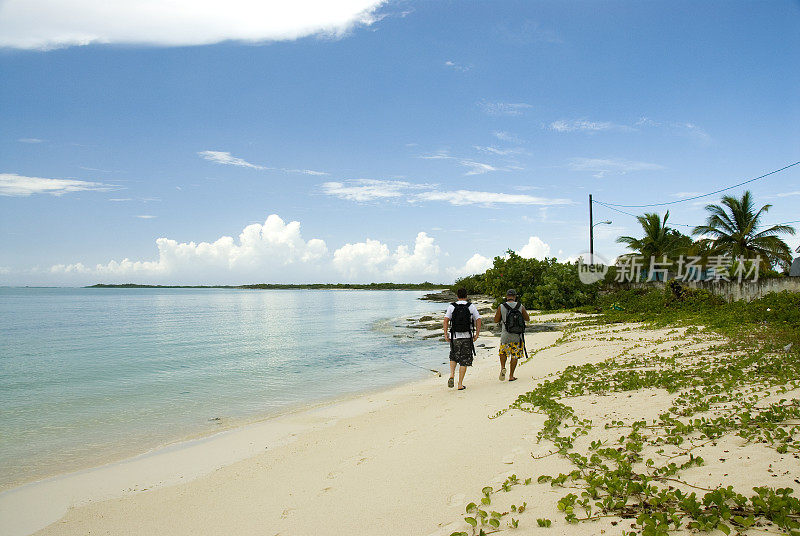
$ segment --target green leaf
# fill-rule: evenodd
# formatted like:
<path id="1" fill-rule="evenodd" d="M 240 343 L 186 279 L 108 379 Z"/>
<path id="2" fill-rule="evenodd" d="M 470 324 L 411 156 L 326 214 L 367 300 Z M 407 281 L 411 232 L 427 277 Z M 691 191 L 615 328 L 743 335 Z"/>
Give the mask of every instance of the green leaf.
<path id="1" fill-rule="evenodd" d="M 498 519 L 493 518 L 489 520 L 489 524 L 495 528 L 499 528 L 500 523 Z"/>
<path id="2" fill-rule="evenodd" d="M 472 526 L 475 527 L 477 526 L 477 520 L 473 517 L 466 517 L 464 518 L 467 523 Z"/>
<path id="3" fill-rule="evenodd" d="M 466 506 L 466 512 L 469 513 L 474 509 L 478 507 L 477 506 L 476 503 L 472 502 Z"/>

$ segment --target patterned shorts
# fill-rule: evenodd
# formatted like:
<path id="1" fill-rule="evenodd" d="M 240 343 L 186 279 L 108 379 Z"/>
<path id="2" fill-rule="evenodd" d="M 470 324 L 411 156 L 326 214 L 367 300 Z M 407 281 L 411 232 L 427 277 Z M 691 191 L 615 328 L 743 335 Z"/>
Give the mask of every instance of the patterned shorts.
<path id="1" fill-rule="evenodd" d="M 509 357 L 512 359 L 520 359 L 524 357 L 523 342 L 509 342 L 511 343 L 501 344 L 499 350 L 499 355 Z"/>
<path id="2" fill-rule="evenodd" d="M 466 367 L 471 366 L 473 362 L 472 343 L 472 338 L 457 338 L 452 340 L 452 344 L 450 354 L 450 361 L 454 361 L 460 365 Z"/>

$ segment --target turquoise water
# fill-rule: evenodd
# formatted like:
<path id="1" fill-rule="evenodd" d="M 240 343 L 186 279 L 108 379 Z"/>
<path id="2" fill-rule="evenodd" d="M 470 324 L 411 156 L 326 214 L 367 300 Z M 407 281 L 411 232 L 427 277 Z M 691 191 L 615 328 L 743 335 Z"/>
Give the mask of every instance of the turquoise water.
<path id="1" fill-rule="evenodd" d="M 211 289 L 50 289 L 0 288 L 0 489 L 53 474 L 86 467 L 146 451 L 169 442 L 199 434 L 205 434 L 296 406 L 412 380 L 430 374 L 418 367 L 441 369 L 448 350 L 441 344 L 408 339 L 408 329 L 399 327 L 402 319 L 443 310 L 443 305 L 418 300 L 420 291 L 276 291 Z"/>

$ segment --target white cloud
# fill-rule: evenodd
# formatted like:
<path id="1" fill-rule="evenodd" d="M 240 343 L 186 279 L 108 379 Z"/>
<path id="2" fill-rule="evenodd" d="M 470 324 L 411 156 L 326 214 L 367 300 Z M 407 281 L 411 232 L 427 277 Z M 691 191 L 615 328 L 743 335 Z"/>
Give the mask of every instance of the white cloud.
<path id="1" fill-rule="evenodd" d="M 594 172 L 596 177 L 600 178 L 609 173 L 616 174 L 623 174 L 634 171 L 655 170 L 660 170 L 665 168 L 660 165 L 652 163 L 619 159 L 579 158 L 573 158 L 567 166 L 574 171 L 587 171 Z"/>
<path id="2" fill-rule="evenodd" d="M 273 277 L 299 276 L 313 277 L 317 274 L 311 268 L 327 255 L 327 247 L 324 241 L 319 239 L 303 240 L 300 231 L 300 223 L 296 221 L 286 223 L 278 216 L 274 214 L 269 216 L 263 224 L 252 224 L 245 227 L 238 237 L 238 242 L 230 236 L 223 236 L 213 242 L 185 243 L 162 237 L 157 239 L 158 259 L 150 261 L 133 261 L 128 258 L 88 267 L 82 263 L 53 265 L 49 272 L 56 275 L 77 274 L 103 281 L 123 281 L 136 280 L 148 282 L 169 280 L 186 284 L 195 283 L 207 284 L 222 281 L 266 281 Z"/>
<path id="3" fill-rule="evenodd" d="M 0 173 L 0 196 L 29 196 L 35 194 L 49 194 L 59 196 L 69 192 L 88 191 L 107 191 L 117 188 L 102 183 L 69 179 L 58 179 L 23 176 L 11 173 Z"/>
<path id="4" fill-rule="evenodd" d="M 21 138 L 17 140 L 17 141 L 21 143 L 34 144 L 42 143 L 44 140 L 37 138 Z"/>
<path id="5" fill-rule="evenodd" d="M 289 173 L 295 173 L 308 175 L 315 176 L 324 176 L 330 174 L 322 171 L 311 170 L 307 169 L 284 169 L 286 168 L 280 170 Z"/>
<path id="6" fill-rule="evenodd" d="M 500 156 L 507 156 L 517 154 L 524 154 L 526 153 L 523 149 L 519 148 L 506 148 L 502 149 L 494 146 L 479 146 L 475 145 L 477 146 L 473 146 L 476 150 Z"/>
<path id="7" fill-rule="evenodd" d="M 504 141 L 516 143 L 523 143 L 520 139 L 514 135 L 508 132 L 504 131 L 494 131 L 493 134 L 497 139 Z"/>
<path id="8" fill-rule="evenodd" d="M 476 253 L 467 260 L 463 266 L 455 268 L 450 268 L 449 273 L 454 277 L 462 277 L 477 274 L 481 274 L 493 266 L 493 260 L 477 253 Z"/>
<path id="9" fill-rule="evenodd" d="M 571 204 L 572 202 L 567 199 L 552 199 L 539 197 L 523 194 L 513 194 L 479 191 L 464 190 L 450 191 L 434 191 L 418 193 L 413 199 L 421 201 L 444 201 L 456 206 L 475 204 L 487 205 L 500 204 L 525 205 L 556 205 Z"/>
<path id="10" fill-rule="evenodd" d="M 430 160 L 457 160 L 460 165 L 469 169 L 464 175 L 471 175 L 482 174 L 493 171 L 507 171 L 506 169 L 498 168 L 488 164 L 468 159 L 463 159 L 450 155 L 448 151 L 444 150 L 441 150 L 435 153 L 426 155 L 420 155 L 419 158 Z"/>
<path id="11" fill-rule="evenodd" d="M 511 194 L 492 192 L 466 190 L 448 191 L 436 190 L 436 184 L 429 184 L 411 183 L 403 181 L 394 181 L 370 180 L 362 179 L 343 182 L 326 182 L 321 185 L 322 190 L 325 194 L 352 201 L 363 202 L 381 199 L 396 199 L 403 198 L 407 201 L 413 203 L 431 201 L 447 202 L 454 205 L 462 205 L 479 204 L 483 205 L 504 204 L 527 205 L 554 205 L 571 204 L 572 200 L 564 199 L 554 199 L 539 197 L 523 194 Z"/>
<path id="12" fill-rule="evenodd" d="M 572 132 L 576 131 L 589 132 L 594 132 L 612 130 L 634 130 L 628 126 L 615 124 L 611 122 L 602 122 L 583 120 L 558 120 L 553 122 L 549 126 L 550 129 L 558 132 Z"/>
<path id="13" fill-rule="evenodd" d="M 796 191 L 793 191 L 780 193 L 776 194 L 776 197 L 781 197 L 779 198 L 794 196 L 800 196 L 800 190 Z"/>
<path id="14" fill-rule="evenodd" d="M 677 198 L 682 199 L 698 196 L 703 194 L 703 192 L 676 192 L 678 193 L 670 194 L 670 195 Z"/>
<path id="15" fill-rule="evenodd" d="M 471 69 L 471 65 L 468 65 L 457 63 L 451 60 L 447 60 L 444 64 L 445 66 L 457 71 L 461 72 L 465 72 Z"/>
<path id="16" fill-rule="evenodd" d="M 157 217 L 153 215 L 137 215 L 134 217 L 142 219 L 154 219 Z"/>
<path id="17" fill-rule="evenodd" d="M 490 115 L 520 116 L 525 111 L 533 107 L 531 104 L 523 103 L 489 102 L 491 101 L 482 100 L 477 105 L 486 113 Z"/>
<path id="18" fill-rule="evenodd" d="M 197 153 L 201 158 L 219 164 L 236 166 L 262 170 L 267 168 L 262 166 L 253 164 L 242 159 L 232 156 L 230 152 L 205 150 L 207 151 L 200 151 Z"/>
<path id="19" fill-rule="evenodd" d="M 367 239 L 363 242 L 349 243 L 336 250 L 333 255 L 333 266 L 343 277 L 350 281 L 391 281 L 404 282 L 435 278 L 439 275 L 439 256 L 441 251 L 433 239 L 424 232 L 419 232 L 412 252 L 407 245 L 399 245 L 393 253 L 387 245 L 377 240 Z"/>
<path id="20" fill-rule="evenodd" d="M 550 246 L 546 243 L 536 236 L 531 236 L 527 244 L 526 244 L 519 250 L 518 254 L 524 258 L 530 258 L 542 260 L 550 255 Z"/>
<path id="21" fill-rule="evenodd" d="M 464 175 L 473 175 L 482 174 L 493 171 L 497 171 L 499 169 L 489 164 L 468 160 L 463 160 L 458 163 L 470 169 Z"/>
<path id="22" fill-rule="evenodd" d="M 111 198 L 107 200 L 110 202 L 123 202 L 132 201 L 132 198 Z"/>
<path id="23" fill-rule="evenodd" d="M 356 26 L 373 24 L 379 18 L 375 12 L 386 0 L 295 0 L 288 2 L 257 0 L 229 0 L 223 3 L 209 0 L 172 0 L 168 2 L 154 2 L 119 0 L 6 0 L 0 4 L 0 47 L 31 49 L 47 49 L 96 43 L 116 43 L 169 46 L 204 45 L 230 40 L 253 42 L 292 40 L 311 35 L 341 37 Z"/>
<path id="24" fill-rule="evenodd" d="M 430 185 L 418 184 L 413 184 L 405 181 L 383 180 L 360 179 L 347 181 L 346 183 L 338 182 L 327 182 L 322 184 L 322 189 L 325 194 L 332 195 L 341 199 L 345 199 L 359 202 L 363 202 L 381 199 L 403 197 L 410 190 L 430 188 Z"/>
<path id="25" fill-rule="evenodd" d="M 237 166 L 260 170 L 264 170 L 279 171 L 284 173 L 301 174 L 316 176 L 322 176 L 329 174 L 326 172 L 307 169 L 285 168 L 280 168 L 270 167 L 253 164 L 243 159 L 232 156 L 230 152 L 222 151 L 200 151 L 197 154 L 204 159 L 219 164 Z"/>

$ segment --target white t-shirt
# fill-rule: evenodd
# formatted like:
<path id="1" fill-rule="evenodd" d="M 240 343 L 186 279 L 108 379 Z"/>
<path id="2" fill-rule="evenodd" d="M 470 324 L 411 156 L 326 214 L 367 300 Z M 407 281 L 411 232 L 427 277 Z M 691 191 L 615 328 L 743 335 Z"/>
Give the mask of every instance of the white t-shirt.
<path id="1" fill-rule="evenodd" d="M 473 321 L 477 322 L 477 320 L 481 318 L 475 305 L 470 303 L 469 309 Z M 452 320 L 452 316 L 454 309 L 453 303 L 451 303 L 446 310 L 445 317 Z M 470 338 L 470 332 L 455 332 L 454 337 L 457 338 Z M 465 304 L 468 302 L 465 300 L 459 300 L 455 303 L 461 304 Z"/>

